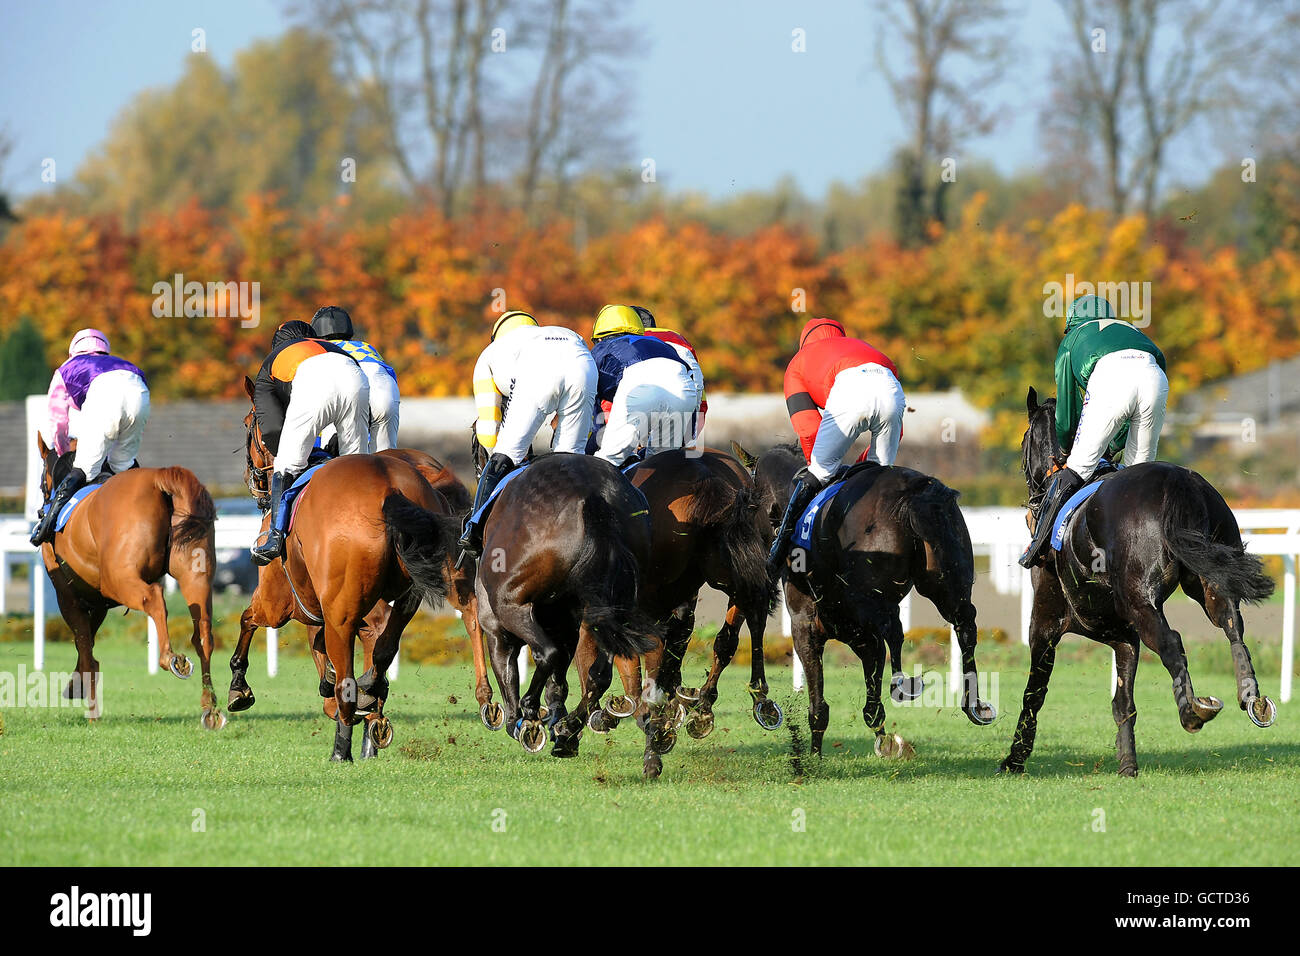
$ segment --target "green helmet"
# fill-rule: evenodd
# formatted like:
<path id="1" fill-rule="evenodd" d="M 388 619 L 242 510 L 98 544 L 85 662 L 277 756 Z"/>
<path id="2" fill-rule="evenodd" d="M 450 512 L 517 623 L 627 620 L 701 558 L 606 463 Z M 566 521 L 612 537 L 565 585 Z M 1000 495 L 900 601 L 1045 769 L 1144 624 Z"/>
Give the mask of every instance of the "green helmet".
<path id="1" fill-rule="evenodd" d="M 1074 328 L 1085 322 L 1097 319 L 1114 319 L 1114 314 L 1110 304 L 1107 299 L 1094 295 L 1082 295 L 1075 299 L 1068 312 L 1065 332 L 1070 332 Z"/>

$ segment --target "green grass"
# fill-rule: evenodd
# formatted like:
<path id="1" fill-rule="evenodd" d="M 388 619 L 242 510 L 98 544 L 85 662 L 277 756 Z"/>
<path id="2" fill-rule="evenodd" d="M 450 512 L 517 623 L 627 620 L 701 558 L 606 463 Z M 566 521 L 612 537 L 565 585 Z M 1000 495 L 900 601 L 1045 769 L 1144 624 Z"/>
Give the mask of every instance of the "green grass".
<path id="1" fill-rule="evenodd" d="M 657 783 L 641 781 L 641 736 L 628 723 L 606 738 L 588 734 L 576 760 L 527 755 L 503 733 L 488 733 L 478 722 L 469 665 L 433 667 L 405 663 L 389 704 L 397 741 L 375 761 L 340 766 L 328 763 L 333 725 L 321 715 L 311 662 L 300 654 L 282 656 L 280 676 L 268 680 L 260 647 L 250 677 L 259 702 L 216 734 L 198 727 L 198 682 L 145 674 L 138 615 L 133 630 L 100 641 L 106 708 L 103 720 L 89 725 L 79 709 L 4 707 L 0 759 L 0 864 L 329 864 L 345 858 L 370 866 L 400 864 L 1136 864 L 1254 865 L 1300 863 L 1300 739 L 1294 703 L 1283 708 L 1273 729 L 1259 730 L 1236 708 L 1226 643 L 1195 643 L 1190 652 L 1197 689 L 1229 702 L 1219 718 L 1194 737 L 1180 730 L 1164 669 L 1146 653 L 1139 672 L 1137 736 L 1142 775 L 1135 781 L 1116 777 L 1106 652 L 1077 638 L 1066 639 L 1040 725 L 1038 747 L 1025 778 L 993 777 L 1013 730 L 1026 669 L 1022 647 L 982 647 L 981 665 L 999 672 L 1001 718 L 991 727 L 977 729 L 952 709 L 891 706 L 890 723 L 916 746 L 917 759 L 900 764 L 877 759 L 859 713 L 864 697 L 859 666 L 836 655 L 828 677 L 831 724 L 824 758 L 793 758 L 791 725 L 806 744 L 806 698 L 791 696 L 789 669 L 775 667 L 769 677 L 792 722 L 766 734 L 749 718 L 741 671 L 725 675 L 717 728 L 707 740 L 680 739 Z M 31 665 L 30 643 L 0 643 L 0 673 Z M 1262 682 L 1276 699 L 1277 643 L 1255 648 Z M 49 669 L 72 669 L 73 648 L 62 643 L 48 648 Z M 223 703 L 229 651 L 223 650 L 214 669 Z M 688 676 L 697 674 L 703 658 L 689 660 Z M 195 833 L 196 810 L 203 812 L 204 830 Z M 793 829 L 800 810 L 807 830 Z M 1105 833 L 1093 831 L 1104 812 Z"/>

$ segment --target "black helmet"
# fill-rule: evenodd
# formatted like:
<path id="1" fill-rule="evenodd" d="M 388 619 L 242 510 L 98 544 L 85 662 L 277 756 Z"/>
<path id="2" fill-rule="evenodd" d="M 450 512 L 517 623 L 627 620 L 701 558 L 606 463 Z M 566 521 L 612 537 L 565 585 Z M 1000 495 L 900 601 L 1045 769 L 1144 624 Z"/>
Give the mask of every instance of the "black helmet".
<path id="1" fill-rule="evenodd" d="M 345 310 L 333 305 L 323 307 L 314 314 L 311 324 L 317 337 L 329 339 L 341 339 L 350 340 L 355 336 L 351 318 Z"/>
<path id="2" fill-rule="evenodd" d="M 272 344 L 273 349 L 291 341 L 317 337 L 313 327 L 305 322 L 297 320 L 291 320 L 280 325 L 274 334 Z"/>
<path id="3" fill-rule="evenodd" d="M 644 327 L 648 329 L 656 327 L 655 318 L 649 309 L 641 306 L 631 306 L 641 320 Z"/>

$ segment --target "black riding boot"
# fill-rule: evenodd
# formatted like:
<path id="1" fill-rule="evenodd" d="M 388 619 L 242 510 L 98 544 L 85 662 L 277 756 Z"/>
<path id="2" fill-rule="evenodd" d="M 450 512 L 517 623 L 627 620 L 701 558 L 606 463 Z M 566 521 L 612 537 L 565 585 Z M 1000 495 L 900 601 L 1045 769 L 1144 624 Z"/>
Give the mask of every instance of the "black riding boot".
<path id="1" fill-rule="evenodd" d="M 52 539 L 54 526 L 60 512 L 71 496 L 86 483 L 86 476 L 82 470 L 74 467 L 64 478 L 52 494 L 49 502 L 34 528 L 29 542 L 37 548 L 46 541 Z"/>
<path id="2" fill-rule="evenodd" d="M 270 521 L 265 539 L 262 543 L 254 546 L 250 552 L 256 565 L 263 566 L 282 556 L 285 537 L 284 531 L 280 528 L 279 513 L 284 490 L 288 485 L 287 476 L 279 472 L 274 472 L 270 484 Z"/>
<path id="3" fill-rule="evenodd" d="M 1030 568 L 1037 563 L 1050 537 L 1057 516 L 1068 499 L 1084 485 L 1083 479 L 1070 468 L 1063 468 L 1054 475 L 1048 488 L 1043 503 L 1040 507 L 1033 538 L 1029 546 L 1020 559 L 1021 567 Z"/>
<path id="4" fill-rule="evenodd" d="M 463 553 L 477 557 L 481 554 L 482 544 L 482 531 L 480 522 L 473 522 L 472 518 L 487 501 L 498 484 L 515 466 L 510 458 L 502 454 L 493 454 L 482 472 L 477 485 L 473 504 L 470 512 L 465 519 L 462 535 L 457 543 Z"/>
<path id="5" fill-rule="evenodd" d="M 790 536 L 793 532 L 795 523 L 817 494 L 825 485 L 805 468 L 796 474 L 796 484 L 788 503 L 768 556 L 767 566 L 770 579 L 774 579 L 779 576 L 787 554 Z"/>

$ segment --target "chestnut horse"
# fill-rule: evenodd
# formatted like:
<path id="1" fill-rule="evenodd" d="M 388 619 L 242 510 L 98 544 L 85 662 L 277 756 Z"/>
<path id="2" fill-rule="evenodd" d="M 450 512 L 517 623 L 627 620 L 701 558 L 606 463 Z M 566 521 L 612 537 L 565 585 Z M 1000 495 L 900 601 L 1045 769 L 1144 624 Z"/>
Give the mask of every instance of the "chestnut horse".
<path id="1" fill-rule="evenodd" d="M 814 530 L 816 542 L 812 550 L 793 549 L 785 576 L 785 596 L 792 618 L 794 646 L 807 675 L 811 751 L 820 754 L 830 711 L 824 699 L 822 659 L 826 642 L 833 638 L 848 644 L 862 660 L 867 694 L 862 716 L 875 735 L 876 753 L 887 757 L 906 756 L 912 748 L 899 735 L 886 733 L 881 690 L 886 645 L 901 648 L 903 636 L 897 605 L 914 586 L 955 629 L 964 671 L 961 709 L 971 722 L 982 727 L 996 719 L 995 709 L 977 698 L 976 611 L 971 599 L 974 566 L 971 541 L 954 492 L 934 478 L 904 467 L 878 465 L 853 471 L 841 489 L 822 510 Z M 804 461 L 796 446 L 777 446 L 756 459 L 739 450 L 742 461 L 751 462 L 762 505 L 774 516 L 790 497 L 793 476 Z"/>
<path id="2" fill-rule="evenodd" d="M 585 455 L 558 453 L 540 457 L 503 487 L 483 525 L 483 549 L 476 582 L 479 618 L 505 705 L 507 728 L 526 750 L 535 754 L 545 746 L 548 730 L 542 722 L 542 693 L 550 681 L 551 692 L 559 703 L 567 696 L 566 672 L 580 639 L 590 640 L 597 649 L 587 671 L 580 674 L 585 690 L 577 711 L 565 718 L 560 707 L 550 709 L 558 753 L 573 747 L 598 699 L 589 689 L 609 686 L 611 656 L 637 656 L 655 646 L 657 634 L 637 603 L 650 557 L 650 531 L 644 500 L 614 465 Z M 529 686 L 521 697 L 517 658 L 524 645 L 530 649 L 535 665 Z"/>
<path id="3" fill-rule="evenodd" d="M 722 591 L 750 624 L 752 655 L 750 691 L 757 721 L 768 730 L 781 725 L 781 709 L 767 695 L 763 655 L 764 628 L 777 593 L 768 578 L 765 561 L 771 531 L 766 519 L 758 515 L 750 478 L 740 463 L 724 452 L 674 450 L 658 453 L 626 472 L 633 485 L 645 495 L 649 506 L 652 534 L 651 560 L 639 604 L 663 633 L 663 642 L 645 655 L 646 684 L 642 685 L 639 659 L 616 658 L 628 702 L 618 697 L 589 717 L 589 726 L 598 733 L 607 731 L 634 708 L 643 727 L 654 709 L 659 719 L 645 756 L 647 776 L 656 776 L 661 769 L 660 756 L 672 748 L 680 716 L 692 737 L 703 738 L 713 729 L 718 679 L 734 654 L 738 640 L 738 616 L 733 614 L 714 640 L 712 667 L 700 689 L 682 687 L 681 663 L 694 629 L 696 603 L 703 584 Z M 584 640 L 574 660 L 579 674 L 587 672 L 595 648 Z"/>
<path id="4" fill-rule="evenodd" d="M 280 566 L 297 610 L 311 623 L 322 627 L 322 649 L 334 674 L 333 690 L 336 731 L 331 761 L 351 761 L 352 725 L 362 719 L 367 723 L 363 757 L 391 742 L 392 728 L 382 709 L 389 689 L 385 674 L 396 653 L 401 634 L 424 599 L 439 605 L 449 590 L 442 571 L 460 527 L 445 515 L 445 501 L 415 468 L 397 458 L 377 455 L 348 455 L 322 464 L 298 498 Z M 251 412 L 247 418 L 247 482 L 255 497 L 263 500 L 268 492 L 263 483 L 273 461 Z M 370 662 L 359 679 L 353 677 L 354 644 L 366 618 L 379 602 L 391 602 L 392 609 L 374 641 Z"/>
<path id="5" fill-rule="evenodd" d="M 216 510 L 211 496 L 191 471 L 177 467 L 137 468 L 109 477 L 76 507 L 64 528 L 40 548 L 44 565 L 54 585 L 60 610 L 73 632 L 78 652 L 77 673 L 65 690 L 65 697 L 85 697 L 89 716 L 100 714 L 97 688 L 99 665 L 93 654 L 94 638 L 109 609 L 120 606 L 144 612 L 154 624 L 159 644 L 159 666 L 185 680 L 192 674 L 192 665 L 183 654 L 174 653 L 169 639 L 163 577 L 171 574 L 187 604 L 193 623 L 191 642 L 201 661 L 201 726 L 218 730 L 227 720 L 217 707 L 209 670 L 212 650 L 212 576 L 215 570 L 214 529 Z M 74 451 L 57 456 L 38 435 L 37 449 L 43 460 L 41 488 L 45 500 L 71 468 Z"/>
<path id="6" fill-rule="evenodd" d="M 1258 727 L 1271 726 L 1277 713 L 1273 701 L 1261 694 L 1245 639 L 1240 603 L 1264 600 L 1275 588 L 1257 556 L 1245 552 L 1234 514 L 1219 493 L 1199 474 L 1166 462 L 1149 462 L 1128 467 L 1111 476 L 1070 517 L 1060 551 L 1048 549 L 1046 562 L 1033 570 L 1034 599 L 1030 623 L 1030 672 L 1012 745 L 1000 770 L 1021 774 L 1034 745 L 1038 711 L 1045 700 L 1057 645 L 1064 633 L 1073 631 L 1112 648 L 1118 677 L 1112 705 L 1120 776 L 1136 776 L 1134 683 L 1140 642 L 1156 653 L 1172 678 L 1174 697 L 1183 729 L 1195 734 L 1224 707 L 1217 698 L 1195 695 L 1180 635 L 1168 625 L 1162 606 L 1177 587 L 1202 606 L 1209 620 L 1226 633 L 1235 665 L 1239 706 Z M 1031 524 L 1044 498 L 1049 467 L 1065 458 L 1055 435 L 1055 399 L 1039 403 L 1035 389 L 1027 392 L 1028 427 L 1022 441 L 1022 467 L 1030 494 Z"/>

